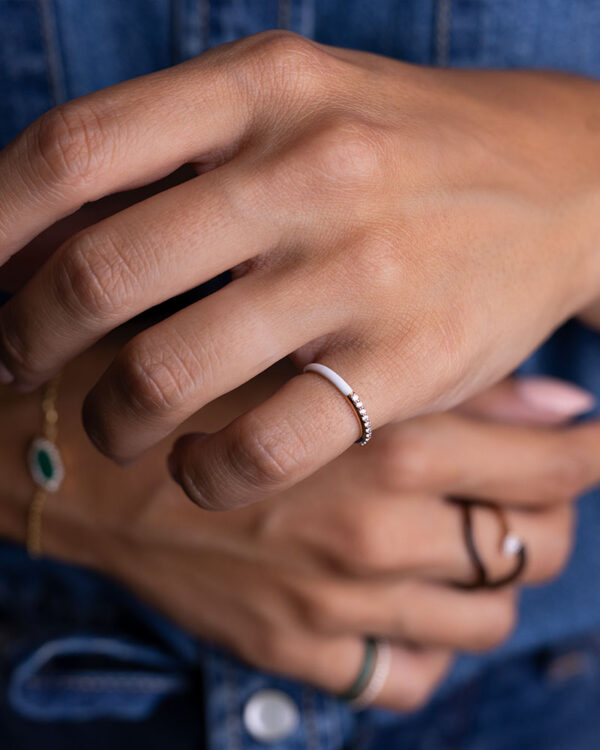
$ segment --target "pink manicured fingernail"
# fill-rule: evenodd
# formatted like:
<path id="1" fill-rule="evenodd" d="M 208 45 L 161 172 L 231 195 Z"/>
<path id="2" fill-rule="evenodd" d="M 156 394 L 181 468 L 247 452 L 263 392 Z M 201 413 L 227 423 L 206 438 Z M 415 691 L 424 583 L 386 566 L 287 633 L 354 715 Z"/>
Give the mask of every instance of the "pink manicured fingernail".
<path id="1" fill-rule="evenodd" d="M 0 384 L 9 384 L 14 381 L 14 377 L 12 373 L 0 362 Z"/>
<path id="2" fill-rule="evenodd" d="M 594 395 L 578 386 L 557 379 L 546 377 L 528 377 L 518 380 L 515 387 L 520 398 L 530 406 L 539 411 L 566 417 L 581 415 L 591 410 L 596 402 Z"/>

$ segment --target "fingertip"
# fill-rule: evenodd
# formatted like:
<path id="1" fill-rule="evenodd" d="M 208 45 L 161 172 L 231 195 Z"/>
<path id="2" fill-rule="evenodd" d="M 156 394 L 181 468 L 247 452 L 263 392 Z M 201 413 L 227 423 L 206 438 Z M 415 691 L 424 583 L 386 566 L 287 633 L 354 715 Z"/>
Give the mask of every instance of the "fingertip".
<path id="1" fill-rule="evenodd" d="M 204 494 L 199 490 L 198 483 L 194 478 L 198 473 L 196 467 L 191 472 L 189 467 L 193 465 L 197 459 L 198 443 L 209 437 L 207 433 L 198 432 L 183 435 L 176 439 L 173 445 L 171 453 L 167 456 L 167 468 L 172 478 L 183 490 L 190 500 L 200 507 L 206 510 L 223 510 L 218 505 L 207 501 Z"/>
<path id="2" fill-rule="evenodd" d="M 140 453 L 136 451 L 125 454 L 118 450 L 119 439 L 106 416 L 105 410 L 97 408 L 92 390 L 84 399 L 81 410 L 81 417 L 84 430 L 95 449 L 105 457 L 122 467 L 127 467 L 136 461 Z"/>
<path id="3" fill-rule="evenodd" d="M 181 473 L 181 468 L 185 462 L 194 459 L 190 454 L 196 452 L 199 442 L 203 441 L 208 437 L 208 433 L 198 432 L 188 433 L 178 437 L 173 444 L 171 452 L 167 459 L 169 470 L 176 480 Z"/>
<path id="4" fill-rule="evenodd" d="M 505 380 L 482 392 L 459 407 L 459 411 L 473 416 L 493 419 L 514 424 L 525 424 L 543 426 L 558 426 L 590 411 L 596 406 L 596 399 L 593 394 L 577 385 L 554 377 L 537 375 L 527 376 L 520 375 Z"/>
<path id="5" fill-rule="evenodd" d="M 92 444 L 99 452 L 108 457 L 110 457 L 105 447 L 104 431 L 99 429 L 96 418 L 92 394 L 88 393 L 83 402 L 81 409 L 81 418 L 84 430 Z"/>

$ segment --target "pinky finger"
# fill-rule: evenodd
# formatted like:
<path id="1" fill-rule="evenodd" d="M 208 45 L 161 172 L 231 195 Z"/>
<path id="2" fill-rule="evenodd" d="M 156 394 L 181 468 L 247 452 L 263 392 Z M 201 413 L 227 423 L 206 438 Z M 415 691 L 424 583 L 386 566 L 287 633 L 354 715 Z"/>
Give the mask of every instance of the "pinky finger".
<path id="1" fill-rule="evenodd" d="M 438 649 L 422 649 L 397 643 L 393 643 L 391 647 L 391 663 L 389 675 L 381 691 L 374 704 L 380 707 L 403 712 L 419 710 L 425 706 L 450 669 L 453 659 L 452 654 L 446 650 Z"/>

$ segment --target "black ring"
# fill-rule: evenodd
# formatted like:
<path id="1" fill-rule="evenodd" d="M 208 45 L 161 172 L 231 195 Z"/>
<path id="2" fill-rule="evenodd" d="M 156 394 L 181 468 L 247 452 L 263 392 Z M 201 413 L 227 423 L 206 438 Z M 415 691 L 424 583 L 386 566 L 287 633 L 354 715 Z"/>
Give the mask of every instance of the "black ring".
<path id="1" fill-rule="evenodd" d="M 463 519 L 463 536 L 466 549 L 475 571 L 475 580 L 469 583 L 457 583 L 458 588 L 469 589 L 499 589 L 512 583 L 520 577 L 527 564 L 527 553 L 524 545 L 519 549 L 514 570 L 502 578 L 494 580 L 490 578 L 485 563 L 480 555 L 475 541 L 472 516 L 472 511 L 475 506 L 484 507 L 496 513 L 500 520 L 505 537 L 508 532 L 508 528 L 503 512 L 497 505 L 490 503 L 453 498 L 452 502 L 461 508 Z"/>
<path id="2" fill-rule="evenodd" d="M 377 650 L 377 642 L 375 638 L 369 636 L 364 639 L 365 650 L 362 664 L 359 672 L 356 678 L 350 687 L 343 693 L 339 695 L 340 699 L 347 702 L 353 701 L 361 694 L 368 683 L 374 669 Z"/>

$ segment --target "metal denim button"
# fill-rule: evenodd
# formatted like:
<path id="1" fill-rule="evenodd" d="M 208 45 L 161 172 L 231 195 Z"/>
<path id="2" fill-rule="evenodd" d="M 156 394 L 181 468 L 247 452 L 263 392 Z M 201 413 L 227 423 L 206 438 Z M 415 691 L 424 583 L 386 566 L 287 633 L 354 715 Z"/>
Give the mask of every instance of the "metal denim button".
<path id="1" fill-rule="evenodd" d="M 246 703 L 243 716 L 245 728 L 254 739 L 266 743 L 272 743 L 285 739 L 296 729 L 300 718 L 298 708 L 292 699 L 284 692 L 273 689 L 266 689 L 256 692 Z"/>

